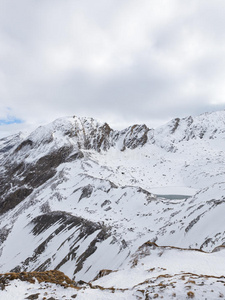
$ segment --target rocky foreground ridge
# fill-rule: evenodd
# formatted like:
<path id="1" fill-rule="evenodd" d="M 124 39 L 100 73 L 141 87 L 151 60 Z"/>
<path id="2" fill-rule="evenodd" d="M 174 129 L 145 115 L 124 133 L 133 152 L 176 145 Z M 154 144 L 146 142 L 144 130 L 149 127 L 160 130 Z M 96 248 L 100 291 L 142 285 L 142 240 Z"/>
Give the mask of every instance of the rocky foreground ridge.
<path id="1" fill-rule="evenodd" d="M 224 263 L 222 266 L 216 265 L 217 259 L 222 257 L 218 253 L 219 249 L 210 254 L 198 249 L 191 250 L 173 247 L 163 247 L 151 242 L 146 242 L 132 255 L 128 266 L 119 270 L 101 270 L 93 280 L 88 282 L 81 281 L 75 282 L 59 271 L 30 272 L 12 273 L 0 274 L 0 299 L 12 299 L 15 292 L 17 299 L 46 299 L 51 300 L 68 299 L 87 299 L 88 296 L 94 299 L 163 299 L 217 299 L 224 298 L 225 280 L 225 276 L 221 275 L 224 269 Z M 218 274 L 215 275 L 203 273 L 209 271 L 210 265 L 216 267 Z M 202 264 L 207 258 L 203 256 L 212 256 L 208 261 L 208 271 Z M 180 265 L 171 267 L 174 262 L 174 256 L 177 256 Z M 198 261 L 199 266 L 196 270 L 196 260 Z M 167 261 L 162 262 L 165 256 Z"/>
<path id="2" fill-rule="evenodd" d="M 225 184 L 225 111 L 174 120 L 156 129 L 151 129 L 144 125 L 135 125 L 120 131 L 115 131 L 107 124 L 102 124 L 90 118 L 71 117 L 59 119 L 50 124 L 38 128 L 28 136 L 18 134 L 0 140 L 0 273 L 43 272 L 50 270 L 59 270 L 77 282 L 82 281 L 92 290 L 92 281 L 104 289 L 108 288 L 123 289 L 135 299 L 147 299 L 150 290 L 148 285 L 142 284 L 143 292 L 136 294 L 130 290 L 142 282 L 164 278 L 183 277 L 183 273 L 214 278 L 224 276 L 217 262 L 222 259 L 225 242 L 224 218 Z M 164 253 L 172 253 L 168 248 L 157 248 L 162 247 L 176 247 L 172 251 L 185 253 L 179 259 L 188 261 L 190 249 L 198 249 L 200 257 L 208 263 L 208 258 L 216 256 L 215 267 L 199 269 L 190 266 L 195 265 L 193 260 L 188 266 L 174 270 L 173 265 L 183 265 L 171 256 L 166 260 Z M 158 265 L 150 266 L 151 272 L 144 267 L 150 264 L 152 252 L 139 258 L 146 260 L 134 267 L 131 262 L 133 256 L 147 242 L 157 244 L 153 256 Z M 96 278 L 101 270 L 109 270 L 113 272 L 103 277 L 111 280 L 100 284 Z M 121 278 L 126 278 L 133 268 L 135 280 L 120 286 Z M 166 273 L 154 273 L 164 269 Z M 173 261 L 172 265 L 168 265 L 169 260 Z M 162 262 L 161 269 L 157 269 Z M 143 269 L 141 275 L 139 267 Z M 219 288 L 216 283 L 217 293 Z"/>

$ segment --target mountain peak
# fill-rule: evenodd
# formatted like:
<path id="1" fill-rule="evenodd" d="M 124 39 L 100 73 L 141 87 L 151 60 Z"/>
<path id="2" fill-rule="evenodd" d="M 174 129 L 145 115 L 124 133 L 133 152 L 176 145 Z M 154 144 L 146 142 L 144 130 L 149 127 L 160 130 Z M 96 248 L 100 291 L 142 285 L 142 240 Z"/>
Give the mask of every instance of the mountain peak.
<path id="1" fill-rule="evenodd" d="M 91 289 L 92 281 L 101 282 L 102 286 L 113 287 L 105 282 L 105 278 L 119 278 L 121 274 L 132 274 L 134 280 L 141 267 L 144 274 L 139 277 L 145 280 L 170 273 L 174 276 L 183 275 L 178 263 L 172 268 L 167 259 L 159 259 L 174 255 L 183 262 L 186 256 L 191 264 L 185 265 L 185 273 L 192 272 L 196 265 L 191 261 L 189 248 L 203 250 L 190 252 L 204 261 L 204 251 L 221 250 L 214 255 L 222 259 L 225 240 L 224 219 L 224 200 L 225 112 L 219 112 L 194 117 L 176 118 L 156 129 L 150 129 L 144 124 L 140 125 L 136 124 L 123 130 L 113 130 L 108 123 L 101 123 L 91 118 L 67 117 L 58 119 L 51 123 L 36 129 L 24 139 L 20 134 L 0 140 L 0 264 L 2 272 L 16 272 L 45 271 L 51 269 L 60 270 L 74 280 L 83 280 Z M 224 268 L 217 265 L 217 270 L 213 274 L 220 277 Z M 153 270 L 151 256 L 157 261 L 158 267 Z M 139 286 L 140 291 L 142 284 L 133 280 L 130 286 Z M 196 270 L 201 275 L 204 270 L 199 266 Z M 114 284 L 121 288 L 120 281 Z M 102 277 L 97 274 L 107 274 Z M 146 264 L 150 269 L 145 269 Z"/>

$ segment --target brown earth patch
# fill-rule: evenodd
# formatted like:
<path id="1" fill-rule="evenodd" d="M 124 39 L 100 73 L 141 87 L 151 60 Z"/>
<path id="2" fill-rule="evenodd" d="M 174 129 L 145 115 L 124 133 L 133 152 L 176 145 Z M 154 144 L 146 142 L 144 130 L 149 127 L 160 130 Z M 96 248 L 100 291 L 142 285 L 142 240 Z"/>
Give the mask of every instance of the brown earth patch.
<path id="1" fill-rule="evenodd" d="M 33 271 L 35 272 L 22 272 L 18 273 L 12 272 L 10 273 L 0 274 L 0 284 L 2 291 L 6 285 L 12 280 L 18 279 L 22 281 L 26 281 L 31 283 L 34 284 L 36 279 L 39 283 L 44 282 L 51 283 L 60 285 L 64 287 L 71 287 L 76 289 L 80 289 L 81 288 L 77 287 L 76 282 L 72 280 L 62 272 L 60 271 L 55 270 L 51 270 L 49 271 L 39 272 Z"/>

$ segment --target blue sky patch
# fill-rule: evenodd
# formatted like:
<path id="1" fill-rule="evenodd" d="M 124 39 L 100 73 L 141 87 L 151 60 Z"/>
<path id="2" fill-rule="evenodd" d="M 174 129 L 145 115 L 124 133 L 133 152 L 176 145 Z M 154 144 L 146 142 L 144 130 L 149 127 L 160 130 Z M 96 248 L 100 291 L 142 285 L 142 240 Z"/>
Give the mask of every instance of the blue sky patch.
<path id="1" fill-rule="evenodd" d="M 0 126 L 5 125 L 16 124 L 20 124 L 24 122 L 24 121 L 15 117 L 9 117 L 5 119 L 0 119 Z"/>

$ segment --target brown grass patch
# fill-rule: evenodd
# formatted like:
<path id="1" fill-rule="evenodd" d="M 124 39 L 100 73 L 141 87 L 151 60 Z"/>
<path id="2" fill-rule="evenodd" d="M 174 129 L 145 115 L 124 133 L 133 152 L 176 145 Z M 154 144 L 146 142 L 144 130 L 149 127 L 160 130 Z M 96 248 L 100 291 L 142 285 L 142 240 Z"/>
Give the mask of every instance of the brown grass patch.
<path id="1" fill-rule="evenodd" d="M 79 289 L 76 285 L 75 281 L 72 280 L 62 272 L 55 270 L 51 270 L 49 271 L 39 272 L 33 271 L 35 272 L 24 272 L 16 273 L 14 272 L 10 273 L 0 274 L 0 282 L 5 283 L 12 280 L 18 279 L 22 281 L 26 281 L 31 283 L 35 283 L 35 278 L 40 284 L 41 282 L 52 283 L 57 284 L 66 287 L 71 287 L 77 289 Z"/>
<path id="2" fill-rule="evenodd" d="M 195 296 L 194 292 L 191 291 L 187 292 L 188 299 L 189 298 L 194 298 Z"/>

